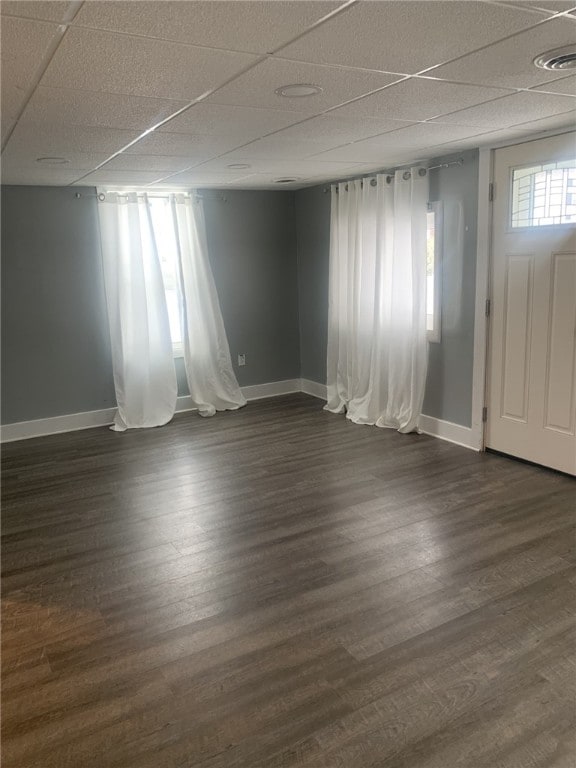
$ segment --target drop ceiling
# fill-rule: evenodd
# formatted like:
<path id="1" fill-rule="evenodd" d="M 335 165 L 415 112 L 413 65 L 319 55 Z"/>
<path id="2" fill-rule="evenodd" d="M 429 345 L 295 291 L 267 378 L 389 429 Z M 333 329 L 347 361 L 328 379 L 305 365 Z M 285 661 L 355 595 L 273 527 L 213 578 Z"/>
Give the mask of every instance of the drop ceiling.
<path id="1" fill-rule="evenodd" d="M 315 0 L 158 0 L 46 2 L 1 0 L 0 4 L 2 72 L 2 181 L 6 184 L 75 185 L 106 184 L 140 186 L 278 188 L 274 180 L 292 176 L 296 188 L 464 150 L 574 126 L 576 113 L 576 79 L 573 73 L 537 69 L 532 62 L 539 53 L 576 42 L 576 0 L 526 0 L 519 2 L 460 0 L 354 0 L 346 2 Z M 275 92 L 281 85 L 310 83 L 323 89 L 315 96 L 285 99 Z M 38 158 L 63 158 L 59 165 Z"/>

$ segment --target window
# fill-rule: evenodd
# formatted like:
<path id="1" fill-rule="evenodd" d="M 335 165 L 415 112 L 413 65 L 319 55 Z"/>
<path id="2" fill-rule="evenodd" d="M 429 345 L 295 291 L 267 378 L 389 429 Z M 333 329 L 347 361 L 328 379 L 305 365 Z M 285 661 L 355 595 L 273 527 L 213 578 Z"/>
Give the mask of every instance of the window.
<path id="1" fill-rule="evenodd" d="M 441 202 L 433 202 L 428 204 L 427 221 L 427 251 L 426 294 L 427 332 L 429 342 L 439 342 L 441 338 L 441 288 L 442 284 L 441 273 L 441 257 L 443 222 Z"/>
<path id="2" fill-rule="evenodd" d="M 170 203 L 168 198 L 156 197 L 158 198 L 149 197 L 150 208 L 153 226 L 163 278 L 174 356 L 183 357 L 183 347 L 178 274 L 179 265 L 177 247 Z"/>
<path id="3" fill-rule="evenodd" d="M 576 159 L 512 169 L 512 201 L 511 224 L 512 228 L 546 226 L 576 223 Z"/>

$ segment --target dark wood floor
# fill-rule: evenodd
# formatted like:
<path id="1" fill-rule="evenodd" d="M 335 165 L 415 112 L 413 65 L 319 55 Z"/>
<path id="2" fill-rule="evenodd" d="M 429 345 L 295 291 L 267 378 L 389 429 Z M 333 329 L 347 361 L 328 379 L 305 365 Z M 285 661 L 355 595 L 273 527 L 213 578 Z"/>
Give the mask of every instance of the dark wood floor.
<path id="1" fill-rule="evenodd" d="M 377 768 L 573 768 L 576 763 L 574 625 L 576 576 L 573 533 L 576 483 L 567 477 L 497 456 L 481 455 L 431 438 L 354 425 L 322 410 L 319 400 L 298 395 L 250 404 L 246 409 L 208 419 L 182 413 L 166 428 L 120 434 L 101 428 L 4 446 L 3 519 L 3 768 Z"/>

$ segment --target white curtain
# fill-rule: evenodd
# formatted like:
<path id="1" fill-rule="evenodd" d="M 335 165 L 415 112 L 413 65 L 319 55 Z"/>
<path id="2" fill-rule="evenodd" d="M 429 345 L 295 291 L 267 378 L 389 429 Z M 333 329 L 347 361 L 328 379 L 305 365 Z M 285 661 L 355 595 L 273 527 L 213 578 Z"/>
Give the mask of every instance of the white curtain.
<path id="1" fill-rule="evenodd" d="M 131 428 L 160 426 L 170 421 L 176 409 L 177 387 L 172 336 L 166 298 L 167 280 L 178 285 L 182 339 L 187 379 L 191 398 L 202 416 L 209 416 L 220 410 L 238 408 L 246 404 L 235 377 L 217 295 L 208 259 L 202 202 L 187 195 L 168 195 L 150 200 L 145 193 L 107 193 L 100 195 L 99 213 L 104 271 L 111 339 L 115 387 L 118 406 L 113 428 L 120 431 Z"/>
<path id="2" fill-rule="evenodd" d="M 236 409 L 246 404 L 233 371 L 228 344 L 218 298 L 208 258 L 204 214 L 201 200 L 182 195 L 170 195 L 170 201 L 179 260 L 184 356 L 190 395 L 202 416 L 212 416 L 217 410 Z"/>
<path id="3" fill-rule="evenodd" d="M 118 409 L 112 428 L 118 431 L 134 428 L 161 426 L 171 420 L 175 410 L 177 395 L 177 386 L 168 316 L 161 270 L 147 197 L 144 193 L 120 195 L 106 193 L 105 200 L 98 205 L 105 282 L 111 338 L 114 379 Z"/>
<path id="4" fill-rule="evenodd" d="M 328 398 L 326 409 L 336 413 L 344 412 L 353 422 L 394 428 L 404 433 L 416 430 L 423 401 L 427 367 L 426 305 L 426 219 L 428 195 L 428 178 L 426 168 L 413 168 L 390 175 L 379 175 L 372 179 L 356 180 L 332 186 L 329 298 L 329 322 L 327 368 Z"/>

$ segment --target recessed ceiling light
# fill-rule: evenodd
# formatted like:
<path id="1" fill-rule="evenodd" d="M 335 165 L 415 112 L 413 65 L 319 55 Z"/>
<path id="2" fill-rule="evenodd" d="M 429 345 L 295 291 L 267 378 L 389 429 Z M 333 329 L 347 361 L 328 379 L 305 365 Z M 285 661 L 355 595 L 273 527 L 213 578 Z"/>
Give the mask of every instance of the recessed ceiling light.
<path id="1" fill-rule="evenodd" d="M 319 86 L 313 84 L 303 83 L 298 83 L 296 84 L 290 84 L 279 87 L 274 91 L 277 95 L 288 98 L 300 98 L 313 96 L 322 93 L 323 89 Z"/>
<path id="2" fill-rule="evenodd" d="M 232 169 L 247 169 L 251 167 L 249 164 L 245 164 L 239 163 L 237 164 L 233 164 L 227 165 L 227 168 Z"/>
<path id="3" fill-rule="evenodd" d="M 572 69 L 576 69 L 576 46 L 570 45 L 543 53 L 534 59 L 534 64 L 539 68 L 555 71 Z"/>
<path id="4" fill-rule="evenodd" d="M 281 177 L 283 178 L 273 179 L 274 183 L 280 184 L 284 184 L 293 183 L 298 181 L 301 179 L 298 177 Z"/>
<path id="5" fill-rule="evenodd" d="M 66 164 L 70 162 L 68 159 L 61 157 L 41 157 L 36 159 L 36 162 L 51 165 L 59 165 Z"/>

